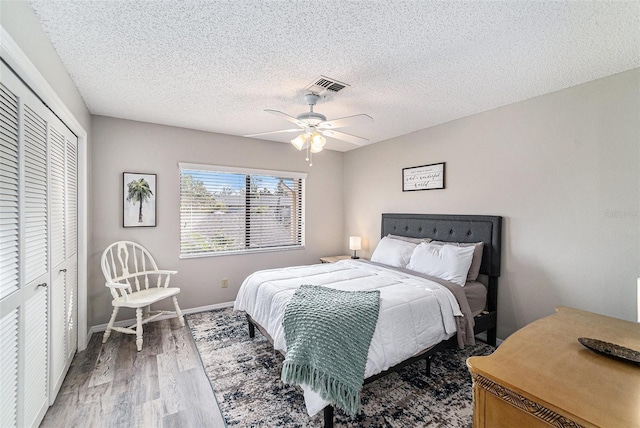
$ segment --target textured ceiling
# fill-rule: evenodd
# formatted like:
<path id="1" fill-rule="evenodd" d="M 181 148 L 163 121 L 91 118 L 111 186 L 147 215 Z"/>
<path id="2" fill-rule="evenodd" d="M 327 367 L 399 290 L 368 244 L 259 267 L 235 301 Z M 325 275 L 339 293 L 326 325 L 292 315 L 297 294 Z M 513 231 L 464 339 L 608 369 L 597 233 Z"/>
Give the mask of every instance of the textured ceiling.
<path id="1" fill-rule="evenodd" d="M 262 110 L 266 108 L 280 110 L 294 116 L 308 110 L 303 98 L 305 87 L 321 74 L 349 84 L 349 88 L 320 100 L 315 110 L 331 119 L 361 113 L 374 117 L 374 124 L 342 129 L 346 132 L 368 138 L 373 143 L 640 66 L 640 1 L 505 1 L 408 2 L 392 1 L 103 1 L 29 0 L 92 114 L 102 115 L 236 135 L 291 128 L 291 124 Z M 344 151 L 357 147 L 330 138 L 326 148 Z M 286 134 L 268 139 L 287 142 L 293 135 Z"/>

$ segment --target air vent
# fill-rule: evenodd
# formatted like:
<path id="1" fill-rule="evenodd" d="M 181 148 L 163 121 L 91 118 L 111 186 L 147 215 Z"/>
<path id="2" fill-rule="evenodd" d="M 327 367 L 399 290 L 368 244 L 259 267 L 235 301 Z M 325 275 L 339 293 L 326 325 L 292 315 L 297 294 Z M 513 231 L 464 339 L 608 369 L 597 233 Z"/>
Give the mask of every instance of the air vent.
<path id="1" fill-rule="evenodd" d="M 313 93 L 318 94 L 324 93 L 325 91 L 329 91 L 335 93 L 340 91 L 350 85 L 340 82 L 334 79 L 324 76 L 320 76 L 313 81 L 306 89 Z"/>

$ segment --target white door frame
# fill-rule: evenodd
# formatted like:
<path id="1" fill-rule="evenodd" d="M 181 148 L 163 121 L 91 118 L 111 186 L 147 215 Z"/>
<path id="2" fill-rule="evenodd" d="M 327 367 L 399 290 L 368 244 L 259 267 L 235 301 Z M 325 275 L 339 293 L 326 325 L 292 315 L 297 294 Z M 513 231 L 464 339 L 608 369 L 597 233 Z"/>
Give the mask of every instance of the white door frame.
<path id="1" fill-rule="evenodd" d="M 88 172 L 87 168 L 88 160 L 87 132 L 35 66 L 9 34 L 0 24 L 0 56 L 14 71 L 70 129 L 78 137 L 78 247 L 77 251 L 78 265 L 78 351 L 84 350 L 88 344 L 87 325 L 87 285 L 88 273 L 87 269 L 88 241 L 87 217 L 88 197 Z"/>

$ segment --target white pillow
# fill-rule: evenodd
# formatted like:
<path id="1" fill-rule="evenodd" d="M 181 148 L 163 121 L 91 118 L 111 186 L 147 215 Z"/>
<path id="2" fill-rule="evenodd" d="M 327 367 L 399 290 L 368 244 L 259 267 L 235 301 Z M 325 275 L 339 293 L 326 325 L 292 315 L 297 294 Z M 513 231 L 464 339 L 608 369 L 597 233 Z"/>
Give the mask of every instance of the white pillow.
<path id="1" fill-rule="evenodd" d="M 395 267 L 405 268 L 410 260 L 412 254 L 417 246 L 417 244 L 391 238 L 387 237 L 383 237 L 378 244 L 371 257 L 371 261 L 376 262 Z"/>
<path id="2" fill-rule="evenodd" d="M 411 256 L 407 269 L 433 276 L 456 283 L 461 286 L 464 286 L 473 256 L 474 246 L 460 247 L 448 244 L 442 245 L 428 243 L 424 243 L 417 246 Z"/>
<path id="3" fill-rule="evenodd" d="M 474 246 L 474 253 L 472 258 L 472 262 L 467 277 L 467 281 L 475 281 L 478 277 L 482 262 L 482 259 L 484 243 L 483 242 L 473 243 L 461 243 L 455 242 L 435 241 L 431 241 L 433 244 L 442 245 L 448 244 L 460 247 Z"/>

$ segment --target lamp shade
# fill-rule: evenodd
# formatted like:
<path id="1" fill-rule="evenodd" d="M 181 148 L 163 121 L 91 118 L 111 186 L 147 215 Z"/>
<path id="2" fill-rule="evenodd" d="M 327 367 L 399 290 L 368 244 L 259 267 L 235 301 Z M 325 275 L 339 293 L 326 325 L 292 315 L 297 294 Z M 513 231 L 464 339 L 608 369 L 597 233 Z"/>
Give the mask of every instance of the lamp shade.
<path id="1" fill-rule="evenodd" d="M 304 133 L 299 135 L 291 141 L 291 142 L 297 150 L 301 150 L 305 143 L 307 139 L 306 133 L 305 135 Z"/>
<path id="2" fill-rule="evenodd" d="M 361 237 L 359 236 L 350 236 L 349 239 L 349 249 L 354 251 L 359 250 L 361 250 Z"/>
<path id="3" fill-rule="evenodd" d="M 322 151 L 324 146 L 326 142 L 326 140 L 322 135 L 317 132 L 316 132 L 311 135 L 311 145 L 310 149 L 311 153 L 317 153 Z"/>

